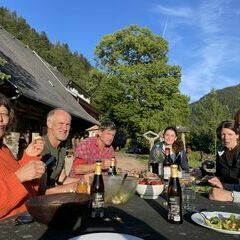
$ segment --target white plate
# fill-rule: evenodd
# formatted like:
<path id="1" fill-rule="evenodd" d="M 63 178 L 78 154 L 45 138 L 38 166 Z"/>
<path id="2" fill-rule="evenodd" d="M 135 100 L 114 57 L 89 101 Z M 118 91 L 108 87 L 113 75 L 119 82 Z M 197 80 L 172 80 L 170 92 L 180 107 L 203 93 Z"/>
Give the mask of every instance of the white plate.
<path id="1" fill-rule="evenodd" d="M 206 224 L 204 220 L 204 217 L 199 213 L 194 213 L 191 217 L 192 220 L 196 223 L 204 227 L 212 229 L 216 231 L 217 231 L 230 234 L 240 234 L 240 231 L 235 231 L 220 229 L 215 228 Z M 225 212 L 220 212 L 217 211 L 213 212 L 203 212 L 206 216 L 208 218 L 215 217 L 213 216 L 218 216 L 219 214 L 223 216 L 224 217 L 228 218 L 232 214 L 239 218 L 240 218 L 240 214 L 231 213 Z"/>
<path id="2" fill-rule="evenodd" d="M 81 235 L 80 236 L 69 239 L 70 240 L 113 240 L 111 239 L 118 240 L 144 240 L 141 238 L 139 238 L 131 235 L 125 234 L 105 232 L 106 233 L 102 232 L 104 233 L 93 233 Z"/>

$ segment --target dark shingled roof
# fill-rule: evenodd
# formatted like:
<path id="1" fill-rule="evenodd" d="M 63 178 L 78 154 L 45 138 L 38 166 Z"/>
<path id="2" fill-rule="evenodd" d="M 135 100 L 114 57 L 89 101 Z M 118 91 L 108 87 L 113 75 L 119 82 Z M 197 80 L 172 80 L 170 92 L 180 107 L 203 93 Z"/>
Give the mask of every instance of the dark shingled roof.
<path id="1" fill-rule="evenodd" d="M 68 81 L 60 72 L 45 61 L 35 52 L 30 49 L 17 39 L 1 27 L 0 28 L 0 56 L 8 62 L 3 68 L 3 72 L 8 73 L 12 77 L 8 81 L 16 87 L 20 92 L 20 93 L 29 98 L 45 104 L 52 107 L 60 107 L 65 109 L 74 116 L 85 120 L 94 124 L 98 124 L 98 121 L 88 114 L 69 92 L 66 88 Z"/>

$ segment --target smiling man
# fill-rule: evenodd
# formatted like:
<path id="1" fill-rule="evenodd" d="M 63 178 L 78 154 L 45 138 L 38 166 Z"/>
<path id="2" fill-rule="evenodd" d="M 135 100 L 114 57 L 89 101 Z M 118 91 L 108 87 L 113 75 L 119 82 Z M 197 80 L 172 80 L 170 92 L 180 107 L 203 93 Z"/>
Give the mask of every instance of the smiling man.
<path id="1" fill-rule="evenodd" d="M 76 149 L 73 165 L 70 176 L 74 177 L 83 175 L 93 173 L 95 168 L 95 164 L 97 160 L 102 160 L 102 166 L 103 170 L 108 168 L 110 164 L 110 158 L 115 156 L 114 150 L 112 146 L 111 146 L 116 133 L 116 128 L 115 124 L 111 121 L 107 120 L 100 124 L 98 133 L 96 136 L 87 138 L 80 142 Z"/>
<path id="2" fill-rule="evenodd" d="M 43 154 L 43 161 L 46 162 L 51 158 L 54 160 L 47 166 L 47 186 L 50 187 L 54 186 L 58 183 L 59 185 L 59 178 L 61 174 L 61 178 L 65 179 L 66 175 L 64 169 L 64 165 L 66 153 L 66 140 L 69 134 L 71 123 L 71 117 L 69 113 L 63 109 L 57 108 L 50 111 L 47 116 L 47 134 L 43 137 L 45 142 Z"/>

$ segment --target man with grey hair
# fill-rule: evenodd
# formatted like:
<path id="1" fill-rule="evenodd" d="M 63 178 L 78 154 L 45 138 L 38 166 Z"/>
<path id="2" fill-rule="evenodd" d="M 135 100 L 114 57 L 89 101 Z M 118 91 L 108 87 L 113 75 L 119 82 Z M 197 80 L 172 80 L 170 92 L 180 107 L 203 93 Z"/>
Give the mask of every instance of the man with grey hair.
<path id="1" fill-rule="evenodd" d="M 47 186 L 52 187 L 58 184 L 63 184 L 63 182 L 66 178 L 66 175 L 64 167 L 66 152 L 66 140 L 69 134 L 70 129 L 71 125 L 71 117 L 68 112 L 61 108 L 55 108 L 48 113 L 47 118 L 47 134 L 43 137 L 45 142 L 44 149 L 42 154 L 44 163 L 51 159 L 52 159 L 51 163 L 47 167 Z M 63 180 L 59 181 L 60 174 L 62 179 Z"/>

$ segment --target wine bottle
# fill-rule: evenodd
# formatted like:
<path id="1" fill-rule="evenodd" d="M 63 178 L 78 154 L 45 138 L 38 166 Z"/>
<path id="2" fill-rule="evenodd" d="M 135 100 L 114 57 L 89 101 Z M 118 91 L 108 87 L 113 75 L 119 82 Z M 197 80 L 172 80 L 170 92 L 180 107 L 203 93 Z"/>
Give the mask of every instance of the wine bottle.
<path id="1" fill-rule="evenodd" d="M 180 182 L 178 176 L 178 166 L 176 165 L 172 165 L 171 168 L 171 175 L 168 188 L 168 221 L 171 223 L 175 224 L 179 224 L 183 222 L 182 211 L 182 194 Z"/>
<path id="2" fill-rule="evenodd" d="M 150 159 L 149 164 L 149 171 L 158 175 L 159 173 L 159 164 L 157 160 L 155 159 Z"/>
<path id="3" fill-rule="evenodd" d="M 114 176 L 117 175 L 116 166 L 116 161 L 115 157 L 112 157 L 111 160 L 110 166 L 108 171 L 108 175 Z"/>
<path id="4" fill-rule="evenodd" d="M 172 160 L 170 156 L 170 148 L 165 148 L 165 157 L 163 162 L 163 166 L 164 180 L 167 181 L 168 181 L 171 175 L 171 168 Z"/>
<path id="5" fill-rule="evenodd" d="M 95 172 L 93 180 L 91 187 L 92 204 L 91 205 L 92 208 L 91 215 L 92 218 L 100 218 L 104 217 L 104 183 L 103 179 L 101 166 L 101 162 L 97 161 L 96 163 Z"/>
<path id="6" fill-rule="evenodd" d="M 162 149 L 159 143 L 157 143 L 155 147 L 154 145 L 153 155 L 149 161 L 149 171 L 156 174 L 161 177 L 163 177 L 163 162 L 162 153 Z"/>

